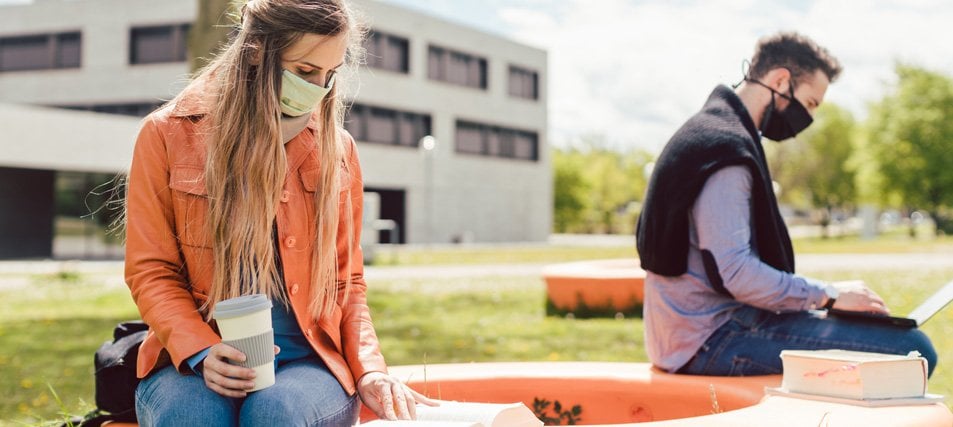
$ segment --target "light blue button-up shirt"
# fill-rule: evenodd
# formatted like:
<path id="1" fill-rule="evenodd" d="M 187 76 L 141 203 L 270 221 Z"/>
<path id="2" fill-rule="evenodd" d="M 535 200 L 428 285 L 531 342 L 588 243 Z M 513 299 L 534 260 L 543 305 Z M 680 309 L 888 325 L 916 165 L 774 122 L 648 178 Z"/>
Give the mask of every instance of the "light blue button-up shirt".
<path id="1" fill-rule="evenodd" d="M 686 273 L 673 277 L 663 276 L 648 272 L 645 281 L 644 313 L 645 347 L 652 364 L 673 373 L 688 362 L 712 333 L 728 321 L 731 311 L 745 304 L 776 312 L 807 310 L 821 305 L 826 298 L 825 283 L 778 270 L 760 261 L 751 234 L 751 197 L 752 177 L 746 166 L 730 166 L 717 171 L 708 178 L 690 213 L 689 226 L 690 245 Z M 733 295 L 733 299 L 714 290 L 707 277 L 702 259 L 702 250 L 709 250 L 714 257 L 725 288 Z"/>

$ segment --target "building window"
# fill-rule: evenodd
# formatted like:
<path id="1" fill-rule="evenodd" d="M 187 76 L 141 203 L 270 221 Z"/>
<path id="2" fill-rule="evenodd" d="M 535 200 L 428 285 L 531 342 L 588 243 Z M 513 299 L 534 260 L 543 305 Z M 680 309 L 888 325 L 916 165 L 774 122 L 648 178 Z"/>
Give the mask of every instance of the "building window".
<path id="1" fill-rule="evenodd" d="M 91 111 L 101 113 L 123 115 L 140 117 L 144 117 L 158 108 L 163 102 L 151 102 L 108 104 L 80 105 L 72 105 L 56 106 L 59 108 L 82 111 Z"/>
<path id="2" fill-rule="evenodd" d="M 345 127 L 356 140 L 373 143 L 413 147 L 417 147 L 421 138 L 432 133 L 431 119 L 429 115 L 357 104 L 353 104 L 349 110 L 345 122 Z"/>
<path id="3" fill-rule="evenodd" d="M 124 253 L 123 246 L 124 239 L 121 228 L 115 229 L 116 221 L 123 215 L 123 191 L 125 179 L 123 175 L 66 171 L 55 171 L 53 222 L 53 258 L 108 259 L 121 259 Z"/>
<path id="4" fill-rule="evenodd" d="M 372 31 L 365 41 L 365 47 L 367 55 L 367 65 L 371 67 L 402 73 L 409 73 L 409 39 L 376 31 Z"/>
<path id="5" fill-rule="evenodd" d="M 509 66 L 509 93 L 511 96 L 535 100 L 539 100 L 538 81 L 538 73 L 531 70 L 514 66 Z"/>
<path id="6" fill-rule="evenodd" d="M 187 61 L 186 39 L 190 24 L 141 27 L 132 28 L 130 32 L 130 64 L 143 64 Z"/>
<path id="7" fill-rule="evenodd" d="M 538 133 L 465 121 L 456 121 L 456 151 L 462 153 L 522 160 L 534 161 L 538 160 Z"/>
<path id="8" fill-rule="evenodd" d="M 487 89 L 487 59 L 456 51 L 430 45 L 428 55 L 428 75 L 430 79 L 437 80 L 459 85 L 483 89 Z"/>
<path id="9" fill-rule="evenodd" d="M 59 34 L 56 37 L 56 62 L 56 68 L 78 68 L 81 64 L 81 41 L 80 32 Z"/>
<path id="10" fill-rule="evenodd" d="M 13 71 L 76 68 L 81 66 L 81 36 L 80 32 L 63 33 L 0 37 L 0 71 Z"/>

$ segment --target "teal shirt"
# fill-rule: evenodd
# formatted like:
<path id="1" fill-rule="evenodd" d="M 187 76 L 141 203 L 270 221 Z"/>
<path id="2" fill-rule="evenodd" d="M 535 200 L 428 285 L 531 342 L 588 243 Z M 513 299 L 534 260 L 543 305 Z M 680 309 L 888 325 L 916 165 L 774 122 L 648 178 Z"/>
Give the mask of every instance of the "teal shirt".
<path id="1" fill-rule="evenodd" d="M 274 343 L 281 349 L 275 360 L 276 366 L 280 366 L 292 361 L 311 356 L 316 354 L 304 336 L 296 320 L 291 306 L 286 307 L 283 303 L 273 300 L 271 313 L 274 336 Z M 187 362 L 194 373 L 201 376 L 201 370 L 196 368 L 207 356 L 209 349 L 207 348 L 187 359 Z"/>

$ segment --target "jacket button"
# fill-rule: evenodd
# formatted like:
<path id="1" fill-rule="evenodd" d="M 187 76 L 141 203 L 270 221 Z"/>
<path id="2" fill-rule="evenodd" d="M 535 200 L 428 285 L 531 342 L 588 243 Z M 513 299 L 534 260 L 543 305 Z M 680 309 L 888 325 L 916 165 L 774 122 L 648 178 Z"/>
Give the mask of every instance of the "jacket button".
<path id="1" fill-rule="evenodd" d="M 291 295 L 295 295 L 298 293 L 299 289 L 299 286 L 296 282 L 291 288 L 290 293 L 291 291 Z"/>
<path id="2" fill-rule="evenodd" d="M 293 248 L 295 246 L 296 240 L 294 236 L 290 236 L 286 238 L 285 243 L 286 247 L 291 248 Z"/>
<path id="3" fill-rule="evenodd" d="M 290 192 L 287 190 L 283 190 L 282 193 L 280 200 L 283 203 L 287 203 L 290 199 Z"/>

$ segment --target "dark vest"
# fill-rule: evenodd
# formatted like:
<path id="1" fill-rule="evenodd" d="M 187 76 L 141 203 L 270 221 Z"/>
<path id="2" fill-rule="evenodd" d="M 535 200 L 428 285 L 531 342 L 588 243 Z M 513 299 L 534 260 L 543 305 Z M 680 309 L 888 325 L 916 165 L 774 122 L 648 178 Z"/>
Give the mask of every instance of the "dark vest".
<path id="1" fill-rule="evenodd" d="M 662 276 L 677 276 L 686 273 L 689 244 L 689 215 L 696 199 L 708 178 L 717 171 L 727 166 L 742 165 L 748 168 L 752 176 L 751 236 L 753 245 L 762 261 L 778 270 L 793 273 L 795 264 L 791 242 L 786 226 L 781 218 L 758 131 L 742 102 L 730 88 L 720 85 L 712 93 L 701 110 L 692 117 L 677 131 L 666 145 L 656 163 L 646 194 L 636 233 L 637 247 L 642 268 Z M 725 293 L 710 253 L 703 251 L 706 271 L 716 289 Z"/>

